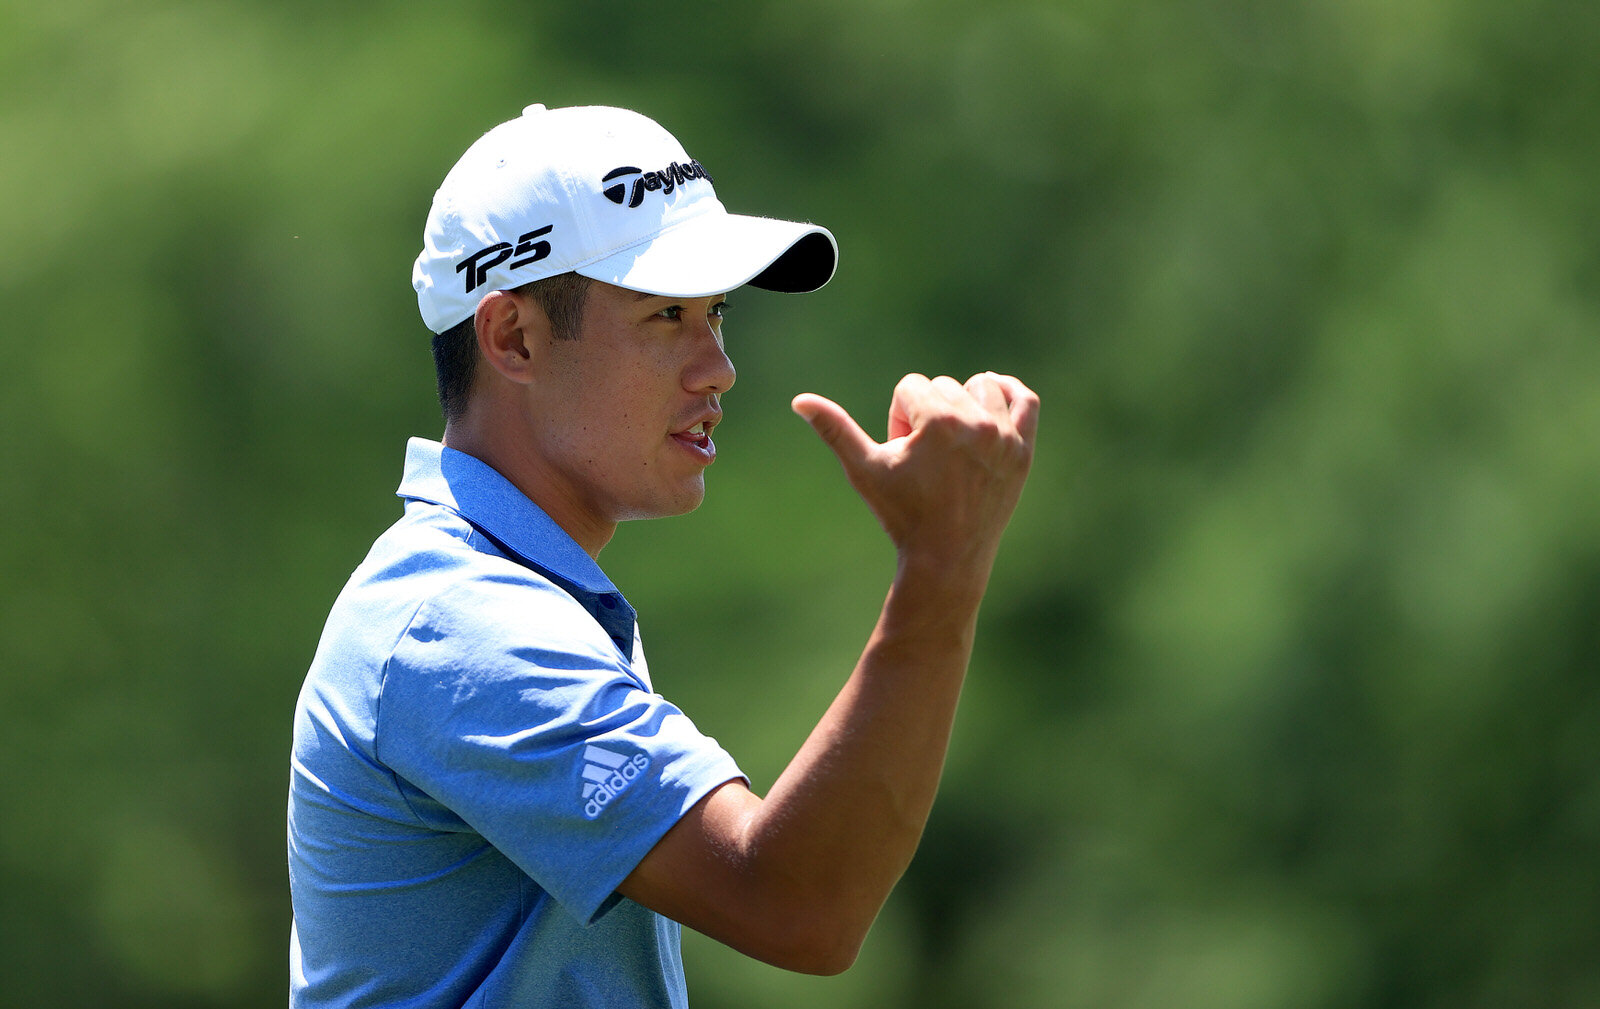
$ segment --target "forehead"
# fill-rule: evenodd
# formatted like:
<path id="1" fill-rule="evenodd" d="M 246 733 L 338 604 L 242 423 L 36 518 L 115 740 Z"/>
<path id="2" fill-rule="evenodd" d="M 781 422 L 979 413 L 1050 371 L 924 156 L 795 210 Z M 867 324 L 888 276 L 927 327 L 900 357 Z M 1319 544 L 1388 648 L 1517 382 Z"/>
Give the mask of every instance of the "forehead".
<path id="1" fill-rule="evenodd" d="M 617 286 L 603 281 L 591 280 L 587 286 L 587 297 L 592 302 L 603 302 L 623 306 L 629 306 L 642 303 L 658 296 Z"/>
<path id="2" fill-rule="evenodd" d="M 601 281 L 595 281 L 590 284 L 589 296 L 596 301 L 602 301 L 618 307 L 643 306 L 652 302 L 664 305 L 679 304 L 701 301 L 717 302 L 726 297 L 725 293 L 699 297 L 687 297 L 655 294 L 623 288 Z"/>

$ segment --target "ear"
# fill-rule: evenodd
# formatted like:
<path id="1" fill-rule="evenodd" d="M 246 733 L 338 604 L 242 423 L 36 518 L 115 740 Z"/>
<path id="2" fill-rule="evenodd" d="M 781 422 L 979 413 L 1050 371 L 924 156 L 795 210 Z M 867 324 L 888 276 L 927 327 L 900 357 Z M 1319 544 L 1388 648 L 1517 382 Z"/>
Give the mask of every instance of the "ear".
<path id="1" fill-rule="evenodd" d="M 531 299 L 512 291 L 491 292 L 481 299 L 475 311 L 474 323 L 479 349 L 484 360 L 496 373 L 517 384 L 530 385 L 535 379 L 551 336 L 549 321 L 541 307 Z"/>

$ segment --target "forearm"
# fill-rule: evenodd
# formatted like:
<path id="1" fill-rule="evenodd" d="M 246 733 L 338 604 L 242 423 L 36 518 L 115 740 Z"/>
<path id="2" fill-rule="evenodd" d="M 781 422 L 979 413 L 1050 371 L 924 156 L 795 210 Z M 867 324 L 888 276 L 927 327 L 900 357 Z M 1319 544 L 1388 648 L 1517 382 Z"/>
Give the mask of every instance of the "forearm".
<path id="1" fill-rule="evenodd" d="M 837 696 L 764 800 L 734 781 L 708 795 L 661 840 L 620 889 L 627 896 L 754 957 L 791 970 L 830 975 L 850 966 L 872 923 L 915 850 L 932 805 L 971 648 L 984 571 L 967 570 L 954 578 L 955 567 L 902 562 L 864 653 Z"/>
<path id="2" fill-rule="evenodd" d="M 755 872 L 777 893 L 774 899 L 799 917 L 796 926 L 813 928 L 848 948 L 835 954 L 850 959 L 915 852 L 936 795 L 961 688 L 971 654 L 976 617 L 988 566 L 957 568 L 903 562 L 870 639 L 852 675 L 762 803 L 748 815 L 743 852 Z"/>
<path id="3" fill-rule="evenodd" d="M 980 591 L 976 593 L 946 577 L 924 577 L 920 572 L 903 570 L 891 588 L 869 642 L 851 676 L 768 795 L 772 821 L 780 827 L 792 823 L 812 834 L 796 847 L 797 858 L 819 848 L 848 858 L 843 860 L 814 852 L 819 864 L 845 867 L 881 854 L 886 862 L 897 863 L 892 876 L 898 877 L 924 825 L 937 788 L 961 686 L 970 659 Z M 892 877 L 881 884 L 886 893 Z"/>

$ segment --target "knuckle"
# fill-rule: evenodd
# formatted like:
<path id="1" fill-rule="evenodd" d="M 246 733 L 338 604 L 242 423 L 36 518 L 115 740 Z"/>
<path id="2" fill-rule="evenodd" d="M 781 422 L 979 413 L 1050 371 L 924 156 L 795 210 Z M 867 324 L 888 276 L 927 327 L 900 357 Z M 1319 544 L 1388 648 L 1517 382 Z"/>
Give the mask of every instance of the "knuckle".
<path id="1" fill-rule="evenodd" d="M 942 438 L 949 438 L 961 435 L 969 426 L 968 421 L 957 413 L 951 410 L 946 409 L 929 413 L 924 419 L 922 427 L 928 434 L 938 436 Z"/>
<path id="2" fill-rule="evenodd" d="M 982 415 L 969 422 L 969 427 L 975 437 L 984 444 L 998 443 L 1001 439 L 1003 432 L 1001 424 L 993 417 L 989 415 Z"/>

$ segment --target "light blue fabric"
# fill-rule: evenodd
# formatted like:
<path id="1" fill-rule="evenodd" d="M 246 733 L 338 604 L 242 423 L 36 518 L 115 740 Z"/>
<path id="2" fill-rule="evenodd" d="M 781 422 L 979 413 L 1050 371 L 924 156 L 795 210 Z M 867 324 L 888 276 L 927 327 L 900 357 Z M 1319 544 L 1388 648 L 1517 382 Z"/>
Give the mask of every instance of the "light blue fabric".
<path id="1" fill-rule="evenodd" d="M 586 552 L 490 466 L 436 443 L 414 438 L 407 447 L 403 517 L 379 538 L 332 608 L 296 710 L 288 810 L 289 872 L 295 917 L 291 941 L 292 1007 L 626 1007 L 686 1005 L 677 924 L 615 894 L 615 888 L 684 812 L 717 785 L 742 775 L 730 756 L 652 689 L 631 608 Z"/>

